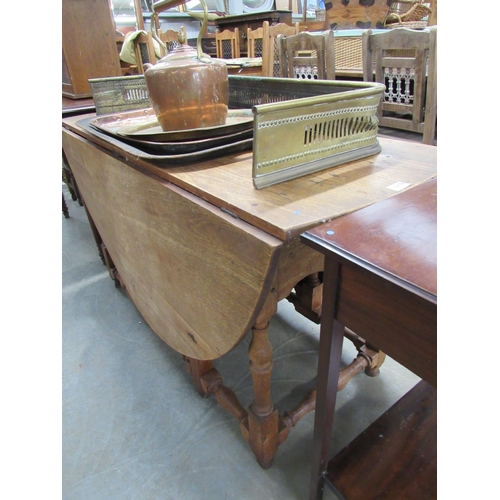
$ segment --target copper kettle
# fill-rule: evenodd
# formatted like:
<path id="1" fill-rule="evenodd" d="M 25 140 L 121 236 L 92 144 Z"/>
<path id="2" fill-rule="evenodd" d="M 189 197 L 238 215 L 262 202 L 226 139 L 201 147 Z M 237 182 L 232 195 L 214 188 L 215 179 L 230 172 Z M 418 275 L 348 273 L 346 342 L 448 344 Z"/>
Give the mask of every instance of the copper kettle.
<path id="1" fill-rule="evenodd" d="M 204 11 L 204 18 L 198 37 L 196 50 L 188 45 L 181 32 L 179 32 L 179 41 L 180 45 L 169 52 L 155 65 L 148 68 L 145 72 L 146 83 L 154 111 L 161 127 L 165 131 L 184 130 L 224 125 L 226 120 L 228 108 L 228 72 L 225 64 L 211 59 L 201 48 L 201 39 L 207 25 L 208 13 L 205 1 L 201 0 Z M 177 0 L 170 0 L 161 3 L 163 8 L 171 8 L 184 2 Z M 155 39 L 162 43 L 156 32 L 157 12 L 155 12 L 156 17 L 151 20 L 152 34 Z"/>

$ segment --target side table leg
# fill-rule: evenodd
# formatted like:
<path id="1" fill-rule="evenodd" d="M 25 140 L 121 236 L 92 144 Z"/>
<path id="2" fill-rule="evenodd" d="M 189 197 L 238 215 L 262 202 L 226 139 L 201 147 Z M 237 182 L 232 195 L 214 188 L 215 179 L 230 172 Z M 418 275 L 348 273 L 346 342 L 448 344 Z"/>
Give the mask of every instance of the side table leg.
<path id="1" fill-rule="evenodd" d="M 340 278 L 340 264 L 332 259 L 325 259 L 323 299 L 318 360 L 317 390 L 313 440 L 313 450 L 311 468 L 310 493 L 309 500 L 321 500 L 323 496 L 324 484 L 324 472 L 327 468 L 336 400 L 338 390 L 342 348 L 345 330 L 344 326 L 335 320 L 338 283 Z"/>

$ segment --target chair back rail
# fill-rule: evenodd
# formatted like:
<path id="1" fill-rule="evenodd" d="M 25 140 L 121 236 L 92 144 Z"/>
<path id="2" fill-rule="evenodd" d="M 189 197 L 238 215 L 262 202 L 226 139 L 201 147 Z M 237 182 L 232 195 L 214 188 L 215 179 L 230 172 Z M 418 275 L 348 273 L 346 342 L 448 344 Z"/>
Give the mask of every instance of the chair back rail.
<path id="1" fill-rule="evenodd" d="M 160 39 L 167 47 L 168 51 L 171 51 L 180 44 L 179 39 L 179 34 L 178 30 L 168 29 L 164 31 L 158 29 L 158 35 Z M 180 26 L 180 30 L 182 33 L 187 44 L 187 39 L 186 30 L 184 26 Z M 162 56 L 166 55 L 163 47 L 160 47 L 161 52 Z"/>
<path id="2" fill-rule="evenodd" d="M 373 33 L 371 29 L 363 32 L 363 81 L 374 81 L 385 84 L 386 88 L 378 113 L 379 125 L 423 134 L 423 144 L 434 144 L 435 139 L 437 112 L 437 68 L 436 64 L 437 38 L 437 27 L 433 26 L 424 31 L 404 28 L 395 28 L 382 33 Z"/>
<path id="3" fill-rule="evenodd" d="M 268 21 L 263 21 L 263 41 L 262 64 L 262 76 L 275 77 L 280 77 L 279 48 L 277 38 L 279 35 L 288 36 L 299 34 L 299 23 L 297 22 L 291 26 L 285 23 L 279 23 L 275 25 L 270 25 Z"/>
<path id="4" fill-rule="evenodd" d="M 144 32 L 137 35 L 134 39 L 134 51 L 136 59 L 137 71 L 140 74 L 144 74 L 144 63 L 156 64 L 157 60 L 151 32 Z"/>
<path id="5" fill-rule="evenodd" d="M 217 58 L 231 59 L 240 57 L 239 29 L 235 26 L 234 30 L 227 29 L 222 32 L 218 30 L 216 32 L 216 50 Z"/>
<path id="6" fill-rule="evenodd" d="M 253 58 L 258 57 L 262 57 L 263 53 L 263 28 L 262 26 L 255 29 L 247 28 L 247 43 L 248 57 Z"/>
<path id="7" fill-rule="evenodd" d="M 322 79 L 327 79 L 331 80 L 335 79 L 335 59 L 334 36 L 332 30 L 317 33 L 303 32 L 288 37 L 278 36 L 280 54 L 280 76 L 287 78 Z"/>

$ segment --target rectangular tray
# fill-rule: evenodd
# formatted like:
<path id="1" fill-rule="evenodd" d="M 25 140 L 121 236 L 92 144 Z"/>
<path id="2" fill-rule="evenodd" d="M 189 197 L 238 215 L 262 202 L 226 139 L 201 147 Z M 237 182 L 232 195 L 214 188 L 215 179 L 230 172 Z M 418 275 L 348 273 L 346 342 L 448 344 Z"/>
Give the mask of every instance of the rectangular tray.
<path id="1" fill-rule="evenodd" d="M 378 130 L 377 110 L 385 87 L 381 83 L 319 80 L 312 81 L 229 75 L 229 108 L 252 109 L 254 114 L 253 131 L 253 166 L 252 170 L 253 184 L 258 189 L 327 168 L 378 153 L 381 149 L 377 138 Z M 138 95 L 142 100 L 147 90 L 144 76 L 134 77 L 109 78 L 90 81 L 97 113 L 123 111 L 124 101 L 136 106 L 133 96 Z M 141 104 L 142 108 L 150 107 L 152 103 L 148 101 Z"/>
<path id="2" fill-rule="evenodd" d="M 228 127 L 214 127 L 210 129 L 197 129 L 189 131 L 169 132 L 162 132 L 151 107 L 140 110 L 125 111 L 108 115 L 97 116 L 89 121 L 90 127 L 113 137 L 147 153 L 166 156 L 198 152 L 233 143 L 246 139 L 251 139 L 253 135 L 253 116 L 251 110 L 244 110 L 249 115 L 243 116 L 236 111 L 232 122 L 228 120 Z M 145 123 L 149 125 L 135 134 L 121 134 L 120 131 L 125 125 L 140 126 Z M 155 134 L 150 131 L 159 129 L 161 131 Z M 225 131 L 225 135 L 220 135 L 220 131 Z M 182 139 L 184 133 L 187 139 Z M 156 138 L 159 140 L 149 140 Z"/>
<path id="3" fill-rule="evenodd" d="M 178 153 L 165 154 L 152 151 L 146 151 L 113 136 L 100 131 L 93 127 L 88 123 L 94 118 L 90 117 L 78 121 L 77 124 L 93 135 L 104 141 L 116 146 L 133 157 L 140 158 L 155 162 L 160 167 L 167 167 L 206 160 L 245 150 L 252 149 L 253 138 L 234 140 L 225 144 L 200 150 Z"/>

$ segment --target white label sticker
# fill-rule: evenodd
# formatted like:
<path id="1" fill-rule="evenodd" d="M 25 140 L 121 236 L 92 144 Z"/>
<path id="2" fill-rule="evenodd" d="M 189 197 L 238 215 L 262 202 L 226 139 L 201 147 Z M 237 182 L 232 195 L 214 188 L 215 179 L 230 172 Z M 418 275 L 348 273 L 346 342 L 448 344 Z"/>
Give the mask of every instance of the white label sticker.
<path id="1" fill-rule="evenodd" d="M 399 181 L 387 187 L 389 189 L 396 191 L 400 191 L 406 188 L 411 185 L 411 183 Z"/>

